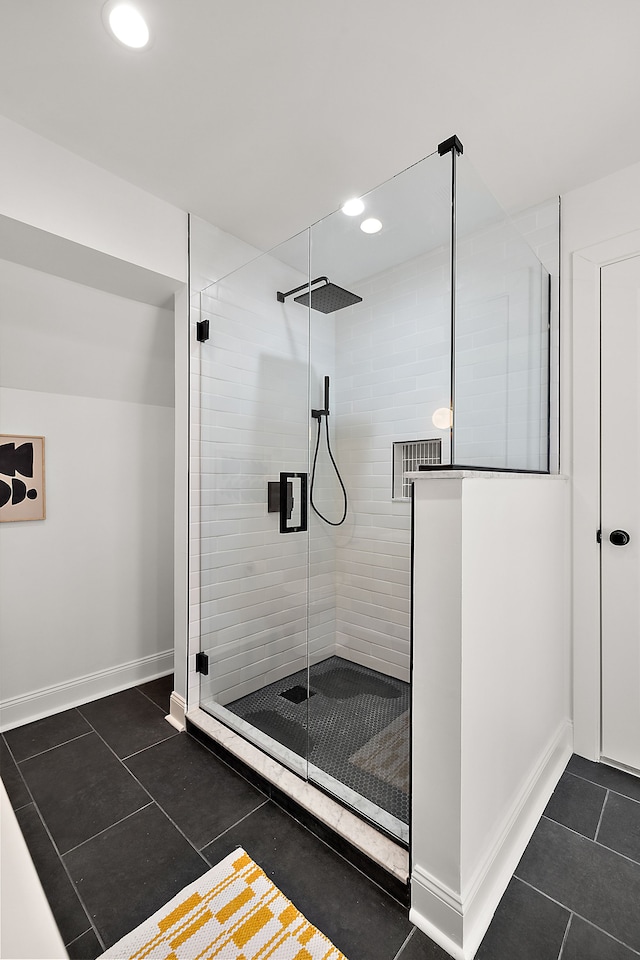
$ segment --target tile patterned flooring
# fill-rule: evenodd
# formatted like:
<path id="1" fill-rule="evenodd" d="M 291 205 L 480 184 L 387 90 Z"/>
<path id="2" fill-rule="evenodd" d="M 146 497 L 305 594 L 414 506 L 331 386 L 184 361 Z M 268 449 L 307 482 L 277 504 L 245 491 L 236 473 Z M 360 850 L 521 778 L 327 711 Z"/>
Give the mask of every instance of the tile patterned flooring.
<path id="1" fill-rule="evenodd" d="M 305 757 L 315 766 L 407 825 L 409 818 L 409 727 L 410 685 L 404 681 L 389 677 L 367 667 L 333 656 L 310 666 L 308 679 L 306 669 L 297 672 L 226 705 L 226 709 L 247 721 L 300 756 Z M 395 752 L 398 756 L 391 776 L 383 778 L 376 774 L 372 759 L 366 756 L 367 747 L 389 730 L 392 723 L 399 724 L 396 736 Z M 299 688 L 305 696 L 301 702 L 292 702 L 281 695 L 291 688 Z M 306 699 L 307 678 L 312 697 Z M 381 754 L 378 742 L 376 754 Z"/>
<path id="2" fill-rule="evenodd" d="M 172 678 L 163 678 L 5 733 L 0 738 L 0 771 L 71 959 L 91 960 L 240 843 L 282 890 L 351 960 L 446 960 L 447 954 L 411 925 L 404 907 L 190 735 L 179 734 L 165 721 Z M 477 954 L 478 960 L 631 960 L 640 956 L 640 779 L 573 756 L 521 860 Z"/>

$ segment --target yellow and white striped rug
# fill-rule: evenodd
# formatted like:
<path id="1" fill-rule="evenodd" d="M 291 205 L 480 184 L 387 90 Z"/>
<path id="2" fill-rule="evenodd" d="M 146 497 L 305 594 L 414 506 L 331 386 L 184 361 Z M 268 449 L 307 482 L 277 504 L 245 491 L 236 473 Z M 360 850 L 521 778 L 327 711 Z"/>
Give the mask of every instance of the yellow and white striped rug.
<path id="1" fill-rule="evenodd" d="M 101 957 L 121 960 L 228 960 L 346 960 L 343 954 L 298 911 L 242 849 L 238 848 L 213 868 L 183 890 L 150 918 L 103 953 Z"/>

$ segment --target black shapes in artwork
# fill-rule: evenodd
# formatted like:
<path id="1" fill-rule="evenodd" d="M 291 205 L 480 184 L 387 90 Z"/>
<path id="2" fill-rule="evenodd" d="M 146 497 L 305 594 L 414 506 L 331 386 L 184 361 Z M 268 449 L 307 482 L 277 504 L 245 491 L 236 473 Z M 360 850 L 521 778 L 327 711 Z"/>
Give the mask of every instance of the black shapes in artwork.
<path id="1" fill-rule="evenodd" d="M 24 482 L 17 478 L 13 478 L 11 486 L 4 481 L 0 480 L 0 509 L 11 500 L 12 505 L 19 504 L 26 498 L 33 500 L 37 499 L 38 495 L 38 491 L 33 488 L 28 490 Z"/>
<path id="2" fill-rule="evenodd" d="M 13 490 L 11 504 L 17 504 L 22 502 L 26 496 L 26 485 L 21 479 L 13 478 L 12 483 Z"/>
<path id="3" fill-rule="evenodd" d="M 33 477 L 33 466 L 34 452 L 33 443 L 29 442 L 24 443 L 16 447 L 15 442 L 0 444 L 0 473 L 12 477 L 17 473 L 26 477 Z"/>
<path id="4" fill-rule="evenodd" d="M 22 502 L 26 497 L 34 501 L 38 495 L 37 489 L 32 488 L 28 490 L 24 482 L 15 477 L 12 481 L 13 490 L 12 497 L 12 504 L 16 504 Z"/>

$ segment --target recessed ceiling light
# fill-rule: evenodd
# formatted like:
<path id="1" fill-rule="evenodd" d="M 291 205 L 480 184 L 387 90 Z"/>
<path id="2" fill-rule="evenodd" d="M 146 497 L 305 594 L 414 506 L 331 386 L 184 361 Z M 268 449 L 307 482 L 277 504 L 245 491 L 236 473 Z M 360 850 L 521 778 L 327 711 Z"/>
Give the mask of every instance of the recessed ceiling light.
<path id="1" fill-rule="evenodd" d="M 103 17 L 109 29 L 115 38 L 123 44 L 132 49 L 142 49 L 148 45 L 150 37 L 149 29 L 143 16 L 133 4 L 126 2 L 116 2 L 109 0 L 103 11 Z"/>
<path id="2" fill-rule="evenodd" d="M 375 218 L 370 218 L 363 221 L 360 225 L 360 229 L 364 232 L 369 234 L 373 234 L 378 232 L 382 229 L 382 225 L 381 221 Z"/>
<path id="3" fill-rule="evenodd" d="M 341 209 L 343 213 L 348 216 L 356 216 L 362 213 L 364 209 L 364 202 L 359 198 L 353 198 L 344 203 Z"/>

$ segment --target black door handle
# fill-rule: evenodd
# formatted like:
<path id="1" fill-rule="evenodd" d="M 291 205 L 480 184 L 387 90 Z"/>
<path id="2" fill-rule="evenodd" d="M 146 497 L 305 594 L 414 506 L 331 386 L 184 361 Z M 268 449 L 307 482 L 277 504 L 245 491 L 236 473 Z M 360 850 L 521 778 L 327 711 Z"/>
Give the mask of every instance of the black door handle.
<path id="1" fill-rule="evenodd" d="M 628 533 L 623 530 L 617 529 L 612 531 L 609 537 L 611 543 L 615 545 L 622 546 L 626 545 L 630 542 L 630 537 Z"/>
<path id="2" fill-rule="evenodd" d="M 281 472 L 279 486 L 279 502 L 280 522 L 279 529 L 280 533 L 307 531 L 307 474 L 296 472 Z M 295 488 L 300 489 L 294 497 Z"/>

